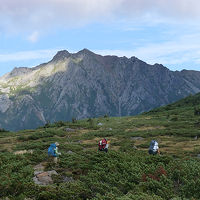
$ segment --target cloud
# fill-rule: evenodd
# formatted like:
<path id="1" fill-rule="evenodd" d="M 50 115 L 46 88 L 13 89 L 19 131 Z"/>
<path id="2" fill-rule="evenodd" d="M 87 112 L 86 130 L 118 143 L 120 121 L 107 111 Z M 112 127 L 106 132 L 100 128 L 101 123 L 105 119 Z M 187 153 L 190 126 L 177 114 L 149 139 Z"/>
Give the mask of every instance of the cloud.
<path id="1" fill-rule="evenodd" d="M 38 41 L 39 37 L 39 32 L 38 31 L 34 31 L 31 35 L 29 35 L 27 39 L 31 42 L 34 43 Z"/>
<path id="2" fill-rule="evenodd" d="M 144 14 L 148 16 L 153 15 L 157 15 L 169 18 L 178 18 L 182 20 L 184 19 L 182 18 L 189 19 L 195 18 L 193 17 L 199 18 L 200 16 L 200 2 L 197 0 L 125 0 L 121 1 L 121 12 L 123 12 L 125 16 L 127 12 L 130 15 L 134 14 L 139 15 L 144 15 Z"/>
<path id="3" fill-rule="evenodd" d="M 49 49 L 45 50 L 41 50 L 29 51 L 24 51 L 11 53 L 5 54 L 0 54 L 0 62 L 4 62 L 19 61 L 31 60 L 44 59 L 50 59 L 55 55 L 58 50 L 56 49 Z"/>
<path id="4" fill-rule="evenodd" d="M 50 28 L 60 26 L 67 27 L 71 27 L 84 24 L 102 18 L 102 16 L 107 17 L 111 13 L 112 15 L 112 10 L 115 6 L 114 4 L 112 9 L 112 2 L 109 0 L 63 0 L 30 0 L 27 4 L 27 0 L 11 0 L 3 1 L 5 0 L 0 0 L 0 15 L 1 19 L 0 26 L 1 27 L 8 30 L 19 29 L 43 29 L 50 27 Z"/>
<path id="5" fill-rule="evenodd" d="M 89 23 L 103 21 L 109 22 L 111 20 L 118 20 L 125 18 L 131 20 L 144 18 L 148 19 L 153 18 L 157 19 L 160 18 L 174 19 L 182 21 L 183 19 L 192 20 L 198 20 L 200 17 L 200 0 L 113 0 L 43 0 L 5 0 L 0 0 L 0 28 L 6 30 L 42 30 L 48 28 L 56 28 L 58 25 L 66 28 L 83 25 Z"/>
<path id="6" fill-rule="evenodd" d="M 169 65 L 182 65 L 183 68 L 185 63 L 189 64 L 187 63 L 199 64 L 200 50 L 199 51 L 200 42 L 199 40 L 200 34 L 189 34 L 184 35 L 184 33 L 181 37 L 177 38 L 175 37 L 168 41 L 164 42 L 158 42 L 154 44 L 147 44 L 142 46 L 138 48 L 133 51 L 134 55 L 135 55 L 143 59 L 152 64 L 157 63 L 159 63 Z"/>
<path id="7" fill-rule="evenodd" d="M 192 34 L 190 35 L 184 35 L 181 37 L 177 39 L 178 38 L 172 38 L 171 40 L 167 41 L 161 41 L 156 43 L 148 44 L 147 43 L 140 46 L 141 47 L 134 48 L 131 50 L 93 50 L 97 53 L 104 55 L 113 55 L 130 57 L 135 56 L 144 61 L 150 64 L 160 63 L 161 64 L 165 65 L 171 69 L 172 70 L 178 69 L 180 70 L 185 68 L 190 69 L 195 69 L 195 68 L 199 70 L 200 60 L 200 48 L 199 50 L 200 42 L 199 40 L 200 34 Z"/>

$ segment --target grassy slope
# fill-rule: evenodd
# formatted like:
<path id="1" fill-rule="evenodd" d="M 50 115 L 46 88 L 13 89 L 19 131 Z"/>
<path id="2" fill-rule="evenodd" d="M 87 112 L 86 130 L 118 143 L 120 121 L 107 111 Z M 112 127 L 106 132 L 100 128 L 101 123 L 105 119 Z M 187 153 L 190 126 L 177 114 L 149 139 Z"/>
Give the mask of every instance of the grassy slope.
<path id="1" fill-rule="evenodd" d="M 200 106 L 200 94 L 189 97 L 178 102 L 135 117 L 109 118 L 103 118 L 93 119 L 89 122 L 86 120 L 82 120 L 75 123 L 68 122 L 51 124 L 48 128 L 39 128 L 35 130 L 26 130 L 13 133 L 6 133 L 2 132 L 0 135 L 0 168 L 1 172 L 0 177 L 0 199 L 7 196 L 21 199 L 28 197 L 39 199 L 91 199 L 95 200 L 106 199 L 116 199 L 121 200 L 138 199 L 177 199 L 181 198 L 192 199 L 200 199 L 200 182 L 198 181 L 200 177 L 200 172 L 199 161 L 197 155 L 200 151 L 200 140 L 194 137 L 200 136 L 200 116 L 194 115 L 194 108 Z M 41 162 L 43 162 L 47 169 L 54 169 L 60 174 L 55 179 L 55 184 L 50 186 L 44 187 L 34 185 L 32 180 L 33 174 L 33 166 Z M 47 157 L 47 149 L 50 143 L 57 141 L 60 143 L 60 150 L 62 153 L 59 164 L 53 165 Z M 147 153 L 149 142 L 153 139 L 158 140 L 161 152 L 161 156 L 157 156 L 151 157 Z M 109 153 L 97 152 L 97 142 L 104 137 L 108 138 L 111 141 Z M 13 151 L 26 150 L 33 150 L 33 154 L 14 155 Z M 63 183 L 62 178 L 66 176 L 73 177 L 75 181 L 71 183 Z M 67 126 L 76 130 L 73 132 L 65 132 Z M 96 126 L 100 121 L 104 125 Z M 139 140 L 135 140 L 135 137 L 143 137 Z M 74 154 L 67 154 L 70 150 Z"/>

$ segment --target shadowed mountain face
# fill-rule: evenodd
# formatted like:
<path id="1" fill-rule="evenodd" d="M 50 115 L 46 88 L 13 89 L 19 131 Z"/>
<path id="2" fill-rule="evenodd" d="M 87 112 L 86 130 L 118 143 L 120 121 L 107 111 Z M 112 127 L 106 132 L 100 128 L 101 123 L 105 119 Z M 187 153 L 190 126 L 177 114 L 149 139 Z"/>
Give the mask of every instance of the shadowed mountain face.
<path id="1" fill-rule="evenodd" d="M 33 128 L 43 125 L 48 121 L 69 120 L 73 117 L 79 118 L 95 117 L 107 114 L 114 116 L 134 115 L 162 105 L 168 104 L 182 98 L 195 93 L 200 92 L 200 72 L 184 70 L 180 72 L 174 72 L 159 64 L 150 65 L 134 57 L 129 58 L 113 56 L 102 56 L 95 54 L 87 49 L 83 49 L 77 53 L 71 54 L 65 50 L 58 52 L 50 62 L 42 64 L 33 68 L 16 68 L 11 72 L 0 78 L 0 127 L 11 130 L 15 130 Z"/>

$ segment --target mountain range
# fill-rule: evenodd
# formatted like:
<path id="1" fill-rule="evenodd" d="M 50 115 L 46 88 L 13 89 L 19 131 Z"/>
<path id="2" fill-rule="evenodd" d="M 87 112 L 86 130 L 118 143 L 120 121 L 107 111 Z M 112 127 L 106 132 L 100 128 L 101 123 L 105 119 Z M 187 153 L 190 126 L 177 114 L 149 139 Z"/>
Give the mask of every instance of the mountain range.
<path id="1" fill-rule="evenodd" d="M 103 56 L 95 54 L 87 49 L 84 49 L 76 53 L 70 53 L 66 50 L 60 51 L 54 56 L 52 60 L 32 68 L 23 67 L 15 68 L 10 72 L 0 78 L 0 127 L 6 129 L 11 130 L 30 129 L 42 126 L 49 121 L 51 122 L 63 120 L 68 121 L 73 118 L 82 119 L 80 118 L 98 117 L 107 114 L 111 116 L 118 116 L 135 115 L 154 108 L 171 103 L 192 94 L 200 92 L 200 71 L 183 70 L 181 71 L 172 71 L 160 64 L 149 65 L 135 57 L 130 58 L 113 56 Z"/>

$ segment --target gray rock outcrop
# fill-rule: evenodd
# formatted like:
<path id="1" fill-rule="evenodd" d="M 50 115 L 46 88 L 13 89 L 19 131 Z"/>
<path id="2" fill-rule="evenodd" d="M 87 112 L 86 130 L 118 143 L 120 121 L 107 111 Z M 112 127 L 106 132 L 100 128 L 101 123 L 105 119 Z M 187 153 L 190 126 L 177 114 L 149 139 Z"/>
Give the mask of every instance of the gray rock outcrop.
<path id="1" fill-rule="evenodd" d="M 42 163 L 39 164 L 34 167 L 34 175 L 33 180 L 35 184 L 40 185 L 46 185 L 53 184 L 52 174 L 53 175 L 58 175 L 58 173 L 54 170 L 48 171 L 44 171 L 44 167 Z"/>

